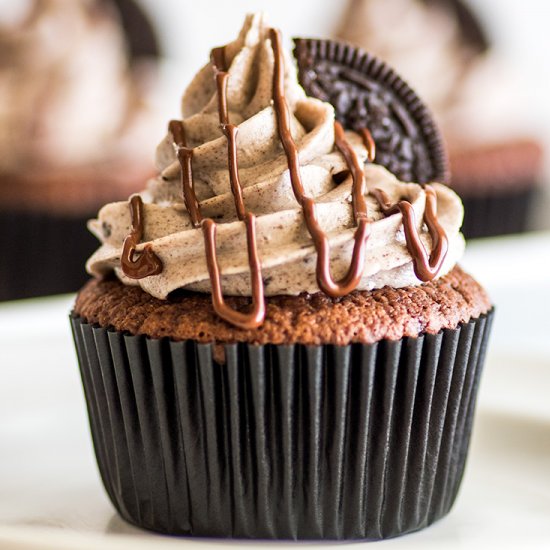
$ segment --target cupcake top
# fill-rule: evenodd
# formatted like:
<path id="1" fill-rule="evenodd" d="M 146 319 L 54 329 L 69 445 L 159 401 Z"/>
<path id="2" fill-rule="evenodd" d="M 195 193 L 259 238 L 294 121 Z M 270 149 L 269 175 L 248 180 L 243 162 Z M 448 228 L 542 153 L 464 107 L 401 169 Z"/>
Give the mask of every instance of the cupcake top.
<path id="1" fill-rule="evenodd" d="M 94 0 L 31 0 L 21 3 L 15 17 L 0 19 L 0 155 L 0 173 L 23 174 L 54 170 L 61 166 L 77 167 L 118 158 L 122 154 L 129 154 L 130 148 L 141 150 L 150 148 L 150 115 L 141 103 L 138 79 L 130 69 L 126 45 L 119 22 L 107 3 Z"/>
<path id="2" fill-rule="evenodd" d="M 261 325 L 265 314 L 264 296 L 323 292 L 334 299 L 356 290 L 417 285 L 448 273 L 465 249 L 460 229 L 463 213 L 460 200 L 451 190 L 437 182 L 426 186 L 402 182 L 374 161 L 374 145 L 365 133 L 346 132 L 336 120 L 331 104 L 306 96 L 296 79 L 296 70 L 288 54 L 282 48 L 279 32 L 268 27 L 262 15 L 249 15 L 236 41 L 212 51 L 210 62 L 198 72 L 182 97 L 182 121 L 171 121 L 168 134 L 157 149 L 158 176 L 147 183 L 147 188 L 128 202 L 109 203 L 88 226 L 103 244 L 87 263 L 87 270 L 96 277 L 113 271 L 124 284 L 137 285 L 154 297 L 165 299 L 177 289 L 212 293 L 215 313 L 236 326 L 248 327 Z M 248 314 L 233 310 L 224 303 L 223 295 L 252 296 L 253 308 Z"/>
<path id="3" fill-rule="evenodd" d="M 462 0 L 350 0 L 347 11 L 336 33 L 337 37 L 355 44 L 380 57 L 396 68 L 433 110 L 452 149 L 498 141 L 508 133 L 521 136 L 526 131 L 529 123 L 518 98 L 522 97 L 520 85 L 510 72 L 509 67 L 494 49 L 490 47 L 479 24 Z"/>

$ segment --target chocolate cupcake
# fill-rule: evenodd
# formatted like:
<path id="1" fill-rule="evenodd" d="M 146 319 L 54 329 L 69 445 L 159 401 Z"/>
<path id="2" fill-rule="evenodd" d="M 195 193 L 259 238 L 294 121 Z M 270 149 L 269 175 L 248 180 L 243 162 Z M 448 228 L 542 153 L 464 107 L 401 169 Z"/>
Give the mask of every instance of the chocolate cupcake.
<path id="1" fill-rule="evenodd" d="M 445 515 L 453 504 L 463 474 L 478 387 L 492 316 L 491 304 L 482 288 L 456 264 L 463 250 L 462 207 L 457 195 L 442 184 L 405 184 L 374 160 L 377 122 L 360 134 L 336 123 L 333 105 L 307 96 L 297 82 L 296 68 L 282 47 L 279 32 L 267 26 L 261 15 L 250 15 L 236 41 L 212 51 L 210 62 L 196 75 L 183 96 L 181 121 L 171 121 L 168 134 L 157 150 L 158 176 L 129 201 L 106 205 L 89 225 L 102 244 L 86 265 L 94 278 L 79 292 L 71 318 L 98 465 L 108 495 L 124 519 L 145 529 L 180 535 L 281 539 L 381 539 L 419 530 Z M 387 82 L 381 80 L 380 92 L 388 95 Z"/>
<path id="2" fill-rule="evenodd" d="M 452 186 L 464 200 L 465 216 L 463 231 L 467 238 L 516 233 L 532 228 L 532 207 L 539 188 L 543 160 L 542 149 L 535 139 L 520 98 L 524 95 L 510 69 L 491 44 L 483 25 L 463 0 L 351 0 L 335 34 L 336 38 L 351 42 L 380 57 L 394 66 L 428 103 L 442 127 L 450 152 Z M 394 32 L 385 32 L 390 27 Z"/>
<path id="3" fill-rule="evenodd" d="M 531 212 L 540 191 L 538 184 L 543 158 L 543 151 L 540 145 L 530 139 L 513 142 L 483 146 L 454 152 L 450 158 L 453 176 L 452 186 L 462 198 L 465 209 L 463 232 L 471 238 L 518 233 L 532 230 Z"/>
<path id="4" fill-rule="evenodd" d="M 124 198 L 142 186 L 143 180 L 155 172 L 150 150 L 163 132 L 152 111 L 146 104 L 146 74 L 151 75 L 151 61 L 136 57 L 130 62 L 122 28 L 112 5 L 98 0 L 71 2 L 64 0 L 33 0 L 14 20 L 0 24 L 1 61 L 0 70 L 0 246 L 9 260 L 0 262 L 0 300 L 74 291 L 84 283 L 81 265 L 94 249 L 94 241 L 85 229 L 85 223 L 103 203 Z"/>

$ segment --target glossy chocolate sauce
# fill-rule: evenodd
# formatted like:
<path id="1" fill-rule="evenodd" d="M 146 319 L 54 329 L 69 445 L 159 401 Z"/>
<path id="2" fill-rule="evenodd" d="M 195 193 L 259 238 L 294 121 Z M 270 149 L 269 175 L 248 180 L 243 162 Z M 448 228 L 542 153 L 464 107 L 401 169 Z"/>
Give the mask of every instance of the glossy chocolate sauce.
<path id="1" fill-rule="evenodd" d="M 251 329 L 260 325 L 265 317 L 264 289 L 261 273 L 261 266 L 257 248 L 257 242 L 255 226 L 255 215 L 247 212 L 244 204 L 238 169 L 237 146 L 238 128 L 229 122 L 227 102 L 227 87 L 228 75 L 225 65 L 225 48 L 217 48 L 212 51 L 211 58 L 217 87 L 220 127 L 228 142 L 228 166 L 232 193 L 238 218 L 244 222 L 246 230 L 249 265 L 251 276 L 252 298 L 252 310 L 247 313 L 237 311 L 228 306 L 224 301 L 221 280 L 221 275 L 216 252 L 216 240 L 217 224 L 211 219 L 202 219 L 200 208 L 194 189 L 192 170 L 193 149 L 187 147 L 184 127 L 182 121 L 170 121 L 169 130 L 173 137 L 177 155 L 181 167 L 184 202 L 195 227 L 202 226 L 207 266 L 211 283 L 213 307 L 217 314 L 227 322 L 244 329 Z"/>
<path id="2" fill-rule="evenodd" d="M 136 248 L 142 239 L 143 235 L 143 203 L 140 195 L 133 195 L 129 202 L 130 206 L 132 230 L 130 234 L 124 240 L 121 258 L 121 267 L 124 274 L 128 277 L 134 279 L 139 279 L 154 275 L 161 274 L 163 267 L 162 262 L 152 250 L 149 245 L 146 245 L 143 251 L 137 254 Z"/>
<path id="3" fill-rule="evenodd" d="M 363 141 L 364 145 L 367 150 L 367 157 L 370 163 L 375 161 L 376 155 L 376 145 L 372 135 L 368 128 L 362 128 L 359 133 Z"/>
<path id="4" fill-rule="evenodd" d="M 199 204 L 194 189 L 192 166 L 193 149 L 188 147 L 184 127 L 181 121 L 173 120 L 169 123 L 169 131 L 173 138 L 176 155 L 180 164 L 181 170 L 182 191 L 185 205 L 190 217 L 192 223 L 194 227 L 199 227 L 202 219 Z"/>
<path id="5" fill-rule="evenodd" d="M 232 193 L 238 218 L 245 222 L 247 241 L 247 248 L 251 281 L 252 297 L 252 310 L 247 313 L 241 313 L 229 307 L 224 301 L 221 283 L 221 277 L 216 252 L 216 223 L 210 219 L 204 220 L 202 224 L 208 270 L 211 282 L 213 305 L 215 311 L 221 318 L 234 325 L 244 329 L 252 329 L 261 325 L 265 318 L 264 286 L 261 274 L 261 265 L 257 248 L 256 227 L 256 217 L 251 213 L 247 212 L 244 204 L 238 169 L 237 144 L 238 128 L 229 122 L 229 116 L 227 102 L 227 89 L 228 75 L 225 58 L 225 47 L 212 49 L 211 57 L 217 88 L 219 121 L 220 127 L 228 142 L 228 166 Z"/>
<path id="6" fill-rule="evenodd" d="M 429 256 L 420 238 L 416 225 L 416 216 L 410 201 L 402 200 L 392 205 L 386 193 L 379 189 L 375 189 L 371 192 L 378 202 L 385 216 L 401 212 L 402 216 L 407 248 L 413 260 L 414 272 L 418 279 L 424 282 L 432 281 L 441 268 L 448 250 L 448 239 L 445 231 L 438 222 L 436 208 L 436 194 L 433 188 L 427 185 L 425 186 L 426 202 L 424 220 L 428 228 L 432 241 L 433 248 Z"/>
<path id="7" fill-rule="evenodd" d="M 225 47 L 220 47 L 212 50 L 211 55 L 211 62 L 214 70 L 217 89 L 219 119 L 220 127 L 226 138 L 228 143 L 228 162 L 231 190 L 234 197 L 235 205 L 239 220 L 243 220 L 245 216 L 245 208 L 242 193 L 242 187 L 240 183 L 238 168 L 237 149 L 237 140 L 238 128 L 229 122 L 229 118 L 227 102 L 227 87 L 229 75 L 227 71 L 225 59 Z"/>
<path id="8" fill-rule="evenodd" d="M 347 274 L 338 283 L 333 280 L 330 271 L 330 244 L 317 219 L 314 199 L 305 195 L 301 177 L 298 150 L 290 132 L 290 115 L 284 92 L 284 64 L 280 31 L 270 28 L 270 36 L 274 57 L 273 98 L 278 127 L 279 136 L 286 154 L 293 192 L 297 201 L 302 207 L 307 227 L 315 246 L 317 254 L 317 263 L 316 274 L 319 288 L 331 297 L 339 297 L 350 293 L 358 286 L 363 271 L 367 241 L 370 233 L 370 225 L 367 218 L 367 207 L 364 199 L 365 185 L 364 173 L 355 153 L 345 138 L 343 129 L 339 123 L 335 122 L 335 144 L 345 158 L 353 178 L 353 189 L 352 193 L 354 213 L 358 227 L 354 236 L 354 246 L 351 264 Z"/>
<path id="9" fill-rule="evenodd" d="M 192 164 L 193 148 L 188 147 L 182 121 L 170 121 L 169 131 L 173 137 L 175 151 L 181 168 L 182 193 L 187 211 L 194 226 L 202 228 L 205 245 L 206 261 L 212 288 L 212 299 L 214 310 L 224 320 L 243 329 L 252 329 L 260 325 L 265 317 L 264 289 L 257 246 L 255 215 L 246 211 L 239 176 L 237 149 L 238 128 L 230 123 L 227 99 L 228 74 L 225 56 L 225 47 L 212 49 L 211 58 L 217 90 L 219 122 L 228 144 L 228 168 L 231 188 L 238 218 L 245 224 L 253 303 L 251 312 L 243 313 L 230 308 L 224 301 L 216 249 L 217 224 L 211 218 L 203 219 L 194 189 Z M 345 137 L 344 128 L 336 121 L 334 127 L 335 145 L 345 159 L 352 177 L 352 198 L 354 219 L 357 224 L 351 263 L 347 274 L 339 281 L 333 281 L 330 270 L 330 244 L 317 219 L 315 200 L 305 194 L 301 178 L 298 150 L 290 132 L 290 114 L 284 91 L 284 63 L 280 32 L 271 28 L 269 32 L 274 57 L 273 100 L 279 135 L 286 156 L 294 196 L 302 208 L 306 225 L 314 243 L 317 254 L 316 276 L 319 288 L 331 297 L 339 297 L 350 293 L 358 286 L 364 268 L 366 248 L 370 232 L 365 195 L 367 191 L 363 168 L 354 150 Z M 373 193 L 386 216 L 401 211 L 408 249 L 413 259 L 415 273 L 420 280 L 427 281 L 433 279 L 441 267 L 449 245 L 445 232 L 437 220 L 435 191 L 427 185 L 425 219 L 433 244 L 433 250 L 429 257 L 420 239 L 415 222 L 415 215 L 410 202 L 403 200 L 392 206 L 386 194 L 377 188 Z M 130 202 L 133 232 L 125 239 L 121 261 L 123 272 L 131 278 L 141 278 L 160 273 L 163 267 L 157 256 L 148 247 L 135 259 L 135 248 L 142 238 L 143 226 L 141 197 L 133 196 Z M 375 142 L 367 128 L 360 131 L 370 162 L 374 162 L 376 151 Z"/>

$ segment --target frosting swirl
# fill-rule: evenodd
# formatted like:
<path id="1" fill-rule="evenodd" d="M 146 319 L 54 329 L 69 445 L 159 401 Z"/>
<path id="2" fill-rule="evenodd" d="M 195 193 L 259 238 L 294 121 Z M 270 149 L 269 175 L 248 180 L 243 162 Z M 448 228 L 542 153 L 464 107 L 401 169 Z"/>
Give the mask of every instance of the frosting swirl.
<path id="1" fill-rule="evenodd" d="M 260 15 L 248 16 L 237 40 L 224 48 L 228 70 L 227 93 L 228 118 L 238 129 L 237 153 L 242 196 L 247 210 L 254 213 L 257 248 L 261 263 L 265 295 L 312 293 L 319 291 L 316 274 L 317 253 L 300 205 L 295 197 L 288 162 L 280 142 L 272 89 L 275 59 L 268 29 Z M 139 285 L 154 297 L 165 298 L 177 288 L 209 293 L 211 286 L 202 229 L 192 223 L 181 191 L 180 170 L 172 138 L 169 134 L 157 148 L 157 165 L 160 173 L 141 194 L 143 226 L 141 241 L 135 248 L 136 253 L 151 252 L 163 263 L 160 273 L 136 279 L 128 277 L 120 266 L 123 242 L 132 230 L 132 216 L 127 202 L 109 204 L 100 211 L 98 219 L 90 222 L 90 228 L 103 244 L 87 263 L 88 271 L 97 277 L 113 269 L 123 283 Z M 221 270 L 223 294 L 251 296 L 246 224 L 237 217 L 228 168 L 228 145 L 220 126 L 218 97 L 212 64 L 208 63 L 196 76 L 184 94 L 182 104 L 183 124 L 188 146 L 193 148 L 193 180 L 201 214 L 217 223 L 217 259 Z M 331 105 L 306 96 L 297 81 L 294 67 L 285 53 L 284 72 L 284 91 L 290 114 L 290 132 L 297 148 L 304 194 L 315 199 L 317 220 L 325 233 L 331 250 L 331 270 L 335 277 L 343 277 L 354 253 L 356 222 L 352 197 L 354 182 L 345 158 L 335 146 L 334 111 Z M 403 230 L 403 215 L 399 212 L 385 215 L 381 203 L 367 190 L 380 189 L 391 203 L 409 200 L 415 215 L 413 222 L 425 247 L 431 249 L 431 238 L 424 226 L 427 190 L 416 184 L 400 182 L 383 167 L 368 163 L 364 170 L 370 236 L 366 245 L 363 270 L 357 288 L 367 290 L 388 285 L 400 287 L 419 283 Z M 462 253 L 465 244 L 459 231 L 463 213 L 459 198 L 443 185 L 433 184 L 439 221 L 448 238 L 449 250 L 437 276 L 450 271 Z M 361 138 L 353 133 L 346 133 L 347 140 L 362 166 L 369 154 Z"/>

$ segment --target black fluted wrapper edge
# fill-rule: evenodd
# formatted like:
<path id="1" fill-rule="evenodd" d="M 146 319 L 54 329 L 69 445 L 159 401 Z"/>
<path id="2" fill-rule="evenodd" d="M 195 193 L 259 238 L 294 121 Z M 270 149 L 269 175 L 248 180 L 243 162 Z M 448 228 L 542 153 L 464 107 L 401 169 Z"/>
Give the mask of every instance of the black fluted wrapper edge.
<path id="1" fill-rule="evenodd" d="M 479 383 L 493 312 L 451 330 L 393 342 L 383 341 L 373 345 L 326 346 L 226 344 L 226 364 L 215 363 L 210 345 L 133 336 L 87 323 L 79 317 L 71 317 L 99 471 L 110 499 L 123 518 L 140 527 L 164 533 L 197 536 L 273 539 L 381 539 L 423 529 L 449 512 L 457 494 L 465 464 Z"/>

